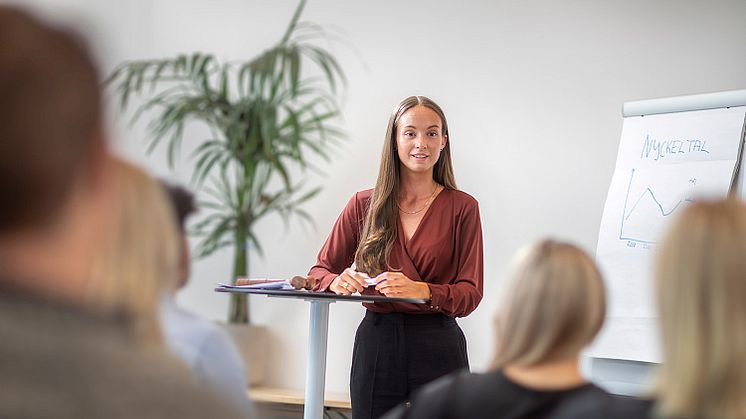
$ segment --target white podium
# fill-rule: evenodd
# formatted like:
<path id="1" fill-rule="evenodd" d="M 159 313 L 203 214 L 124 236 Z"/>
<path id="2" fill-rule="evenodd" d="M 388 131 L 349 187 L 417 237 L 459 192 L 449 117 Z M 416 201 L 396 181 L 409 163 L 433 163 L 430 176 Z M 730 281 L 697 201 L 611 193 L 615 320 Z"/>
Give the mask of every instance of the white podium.
<path id="1" fill-rule="evenodd" d="M 334 302 L 365 302 L 369 303 L 384 302 L 399 302 L 421 304 L 425 303 L 425 299 L 409 298 L 392 298 L 379 295 L 362 295 L 358 294 L 346 296 L 325 292 L 314 292 L 298 290 L 276 290 L 252 289 L 230 286 L 220 286 L 215 288 L 215 292 L 240 293 L 258 295 L 273 297 L 301 299 L 310 302 L 309 336 L 306 377 L 304 419 L 323 419 L 326 362 L 328 331 L 329 305 Z"/>

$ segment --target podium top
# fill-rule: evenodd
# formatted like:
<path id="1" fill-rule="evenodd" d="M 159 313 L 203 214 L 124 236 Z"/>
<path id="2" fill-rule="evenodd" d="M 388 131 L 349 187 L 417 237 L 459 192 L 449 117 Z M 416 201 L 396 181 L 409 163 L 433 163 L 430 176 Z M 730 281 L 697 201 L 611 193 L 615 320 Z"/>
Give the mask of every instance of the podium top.
<path id="1" fill-rule="evenodd" d="M 213 290 L 217 292 L 262 295 L 273 297 L 277 297 L 294 298 L 315 301 L 324 301 L 333 302 L 337 301 L 346 302 L 366 302 L 370 303 L 383 302 L 397 302 L 421 304 L 427 303 L 424 299 L 416 298 L 408 298 L 388 297 L 380 295 L 362 295 L 358 294 L 350 295 L 339 295 L 327 292 L 315 292 L 303 290 L 273 290 L 250 288 L 231 287 L 219 286 Z"/>

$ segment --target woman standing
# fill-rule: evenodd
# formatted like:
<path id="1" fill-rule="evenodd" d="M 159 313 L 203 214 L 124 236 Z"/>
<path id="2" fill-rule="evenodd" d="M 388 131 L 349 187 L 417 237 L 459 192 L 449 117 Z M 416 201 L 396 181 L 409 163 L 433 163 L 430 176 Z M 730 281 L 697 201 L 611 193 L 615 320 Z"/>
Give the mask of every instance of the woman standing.
<path id="1" fill-rule="evenodd" d="M 444 113 L 436 103 L 424 96 L 410 96 L 397 105 L 389 120 L 375 189 L 356 192 L 343 210 L 319 254 L 316 264 L 308 274 L 319 281 L 316 290 L 348 295 L 356 292 L 396 297 L 425 299 L 427 304 L 395 303 L 364 304 L 367 310 L 355 336 L 350 387 L 354 419 L 377 418 L 397 404 L 406 400 L 413 391 L 432 380 L 456 370 L 468 368 L 466 340 L 454 317 L 464 317 L 476 309 L 482 297 L 483 279 L 483 253 L 481 225 L 477 201 L 467 194 L 457 190 L 451 160 L 448 126 Z M 367 287 L 368 278 L 374 278 L 376 286 Z"/>

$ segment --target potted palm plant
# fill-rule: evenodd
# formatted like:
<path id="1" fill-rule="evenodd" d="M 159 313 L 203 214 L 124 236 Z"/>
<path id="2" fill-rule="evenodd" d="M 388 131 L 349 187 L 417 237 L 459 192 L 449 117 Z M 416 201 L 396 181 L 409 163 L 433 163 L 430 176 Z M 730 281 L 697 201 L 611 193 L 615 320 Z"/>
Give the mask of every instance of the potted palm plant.
<path id="1" fill-rule="evenodd" d="M 136 121 L 146 114 L 150 116 L 148 153 L 160 145 L 167 147 L 168 164 L 172 169 L 179 152 L 187 125 L 194 122 L 205 124 L 212 134 L 198 145 L 192 155 L 193 167 L 192 182 L 200 192 L 200 206 L 208 211 L 192 229 L 192 233 L 201 238 L 195 252 L 196 257 L 205 257 L 228 245 L 234 249 L 233 278 L 249 275 L 248 252 L 252 248 L 261 253 L 260 242 L 254 231 L 257 222 L 269 214 L 277 213 L 286 221 L 293 215 L 311 221 L 300 206 L 319 192 L 319 187 L 311 188 L 291 178 L 291 171 L 313 168 L 309 156 L 328 158 L 329 152 L 344 136 L 333 123 L 340 113 L 337 99 L 340 85 L 345 83 L 344 73 L 334 56 L 317 42 L 326 37 L 321 26 L 298 22 L 306 1 L 301 0 L 282 38 L 267 50 L 246 61 L 223 63 L 210 54 L 196 53 L 169 58 L 125 62 L 116 68 L 105 83 L 114 90 L 122 108 L 126 109 L 134 96 L 140 97 L 132 121 Z M 230 323 L 250 323 L 247 296 L 233 294 L 228 315 Z"/>

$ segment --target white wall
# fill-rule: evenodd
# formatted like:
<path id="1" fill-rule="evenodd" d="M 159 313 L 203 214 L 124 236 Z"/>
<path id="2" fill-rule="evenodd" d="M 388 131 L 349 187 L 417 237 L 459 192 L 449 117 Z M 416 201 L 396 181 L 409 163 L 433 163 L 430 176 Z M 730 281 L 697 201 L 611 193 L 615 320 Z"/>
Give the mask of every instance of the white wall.
<path id="1" fill-rule="evenodd" d="M 344 125 L 351 138 L 326 168 L 327 176 L 311 178 L 325 187 L 321 195 L 305 207 L 316 219 L 317 231 L 304 231 L 294 222 L 286 233 L 279 218 L 268 219 L 257 227 L 266 251 L 264 259 L 251 255 L 251 270 L 253 274 L 283 277 L 306 273 L 335 218 L 352 193 L 373 185 L 388 113 L 401 98 L 411 94 L 426 94 L 442 104 L 449 119 L 458 186 L 480 200 L 485 242 L 485 297 L 477 312 L 460 321 L 467 334 L 472 367 L 480 371 L 490 361 L 492 341 L 491 317 L 498 288 L 514 250 L 546 234 L 570 239 L 594 251 L 605 197 L 614 166 L 621 131 L 621 103 L 631 100 L 746 88 L 746 55 L 742 54 L 746 32 L 746 2 L 736 1 L 506 1 L 380 1 L 309 0 L 304 18 L 340 31 L 353 48 L 338 43 L 333 46 L 350 80 L 344 103 Z M 161 57 L 182 52 L 207 51 L 232 60 L 253 56 L 280 36 L 296 4 L 288 1 L 127 0 L 36 0 L 23 2 L 74 21 L 92 38 L 106 73 L 124 59 Z M 252 297 L 252 315 L 255 323 L 268 325 L 272 334 L 270 385 L 303 388 L 309 307 L 304 302 Z M 347 391 L 353 333 L 363 313 L 362 306 L 339 303 L 331 307 L 327 390 Z M 178 298 L 191 309 L 216 320 L 225 318 L 227 297 L 211 292 L 214 282 L 227 280 L 231 270 L 231 254 L 228 250 L 196 264 L 191 285 Z M 143 155 L 143 125 L 127 130 L 122 118 L 113 120 L 112 129 L 118 148 L 160 174 L 169 174 L 161 151 L 148 158 Z M 181 163 L 173 177 L 188 180 L 188 163 Z M 205 131 L 197 127 L 188 139 L 193 145 Z"/>

